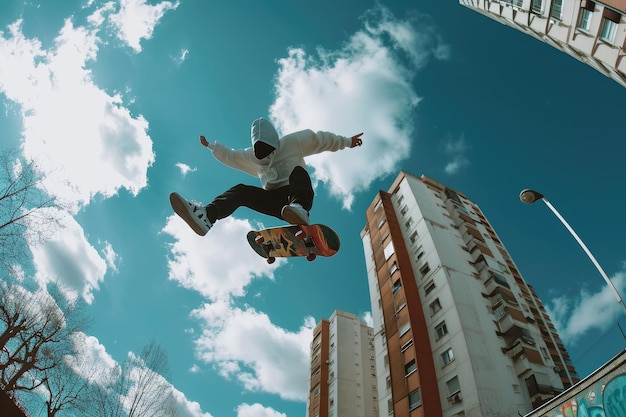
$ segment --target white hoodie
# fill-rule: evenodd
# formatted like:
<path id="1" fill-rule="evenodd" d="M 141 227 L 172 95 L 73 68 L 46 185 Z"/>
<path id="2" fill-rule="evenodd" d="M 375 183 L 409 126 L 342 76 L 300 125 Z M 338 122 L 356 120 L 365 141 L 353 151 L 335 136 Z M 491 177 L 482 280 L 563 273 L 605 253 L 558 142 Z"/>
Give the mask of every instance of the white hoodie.
<path id="1" fill-rule="evenodd" d="M 286 135 L 278 140 L 278 135 L 270 135 L 269 139 L 255 133 L 255 125 L 253 124 L 252 142 L 262 141 L 276 148 L 270 155 L 260 160 L 254 155 L 253 147 L 237 150 L 228 147 L 216 141 L 212 145 L 212 152 L 215 158 L 224 164 L 259 178 L 264 189 L 270 190 L 289 184 L 289 177 L 292 171 L 297 165 L 306 169 L 304 157 L 326 151 L 337 151 L 350 146 L 352 142 L 351 138 L 337 135 L 329 132 L 304 130 Z M 270 124 L 264 119 L 256 119 L 263 123 Z"/>

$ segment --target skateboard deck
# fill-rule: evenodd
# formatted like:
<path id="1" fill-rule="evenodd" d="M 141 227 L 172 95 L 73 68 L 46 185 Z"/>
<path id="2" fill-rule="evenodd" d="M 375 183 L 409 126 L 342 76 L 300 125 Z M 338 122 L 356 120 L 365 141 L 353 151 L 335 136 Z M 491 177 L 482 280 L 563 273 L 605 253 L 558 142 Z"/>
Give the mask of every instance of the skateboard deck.
<path id="1" fill-rule="evenodd" d="M 318 256 L 330 257 L 336 254 L 340 247 L 340 240 L 337 234 L 334 230 L 327 226 L 319 224 L 311 225 L 290 225 L 250 231 L 246 236 L 250 245 L 259 255 L 267 259 L 268 263 L 273 263 L 277 257 L 306 257 L 310 262 Z"/>

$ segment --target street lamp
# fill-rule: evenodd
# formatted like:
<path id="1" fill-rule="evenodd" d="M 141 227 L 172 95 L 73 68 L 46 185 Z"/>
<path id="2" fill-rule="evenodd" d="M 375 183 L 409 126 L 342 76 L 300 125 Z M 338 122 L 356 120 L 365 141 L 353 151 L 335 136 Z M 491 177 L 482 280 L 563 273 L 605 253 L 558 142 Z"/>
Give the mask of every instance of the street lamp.
<path id="1" fill-rule="evenodd" d="M 539 192 L 529 189 L 525 189 L 520 194 L 520 200 L 524 203 L 531 204 L 541 199 L 563 224 L 569 231 L 583 249 L 613 292 L 617 300 L 626 312 L 626 307 L 619 293 L 598 262 L 587 247 L 580 238 L 566 221 L 548 200 Z"/>

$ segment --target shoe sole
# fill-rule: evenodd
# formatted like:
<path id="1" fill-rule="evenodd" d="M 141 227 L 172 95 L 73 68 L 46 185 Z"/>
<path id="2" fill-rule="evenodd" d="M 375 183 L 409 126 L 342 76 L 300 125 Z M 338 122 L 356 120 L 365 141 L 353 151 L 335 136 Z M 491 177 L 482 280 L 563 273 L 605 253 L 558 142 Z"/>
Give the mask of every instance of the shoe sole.
<path id="1" fill-rule="evenodd" d="M 289 206 L 285 206 L 282 211 L 281 215 L 284 220 L 290 224 L 295 225 L 309 225 L 310 223 L 309 219 L 302 218 L 298 213 Z"/>
<path id="2" fill-rule="evenodd" d="M 194 232 L 201 236 L 205 236 L 207 232 L 196 223 L 194 214 L 190 211 L 189 206 L 184 198 L 177 193 L 170 193 L 170 203 L 175 213 L 187 223 L 191 228 Z"/>

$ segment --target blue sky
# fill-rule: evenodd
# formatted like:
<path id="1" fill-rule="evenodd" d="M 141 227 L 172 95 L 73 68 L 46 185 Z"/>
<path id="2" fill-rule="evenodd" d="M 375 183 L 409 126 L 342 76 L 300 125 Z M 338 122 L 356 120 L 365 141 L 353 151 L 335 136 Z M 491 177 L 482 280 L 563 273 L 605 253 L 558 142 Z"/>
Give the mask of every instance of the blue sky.
<path id="1" fill-rule="evenodd" d="M 60 213 L 64 226 L 51 241 L 31 247 L 32 265 L 25 279 L 42 286 L 57 281 L 69 299 L 83 302 L 94 323 L 82 335 L 84 354 L 110 368 L 154 338 L 167 349 L 181 416 L 292 416 L 305 414 L 310 333 L 315 323 L 339 308 L 368 318 L 370 308 L 360 232 L 365 223 L 364 212 L 378 190 L 387 189 L 400 169 L 429 176 L 466 194 L 481 207 L 526 279 L 549 309 L 581 377 L 585 376 L 623 349 L 625 344 L 617 326 L 624 314 L 595 268 L 563 226 L 541 202 L 527 207 L 517 197 L 524 187 L 541 190 L 573 226 L 621 291 L 626 284 L 626 225 L 622 220 L 625 203 L 624 132 L 619 128 L 626 106 L 626 90 L 603 75 L 546 45 L 470 11 L 455 2 L 345 1 L 292 2 L 154 1 L 135 0 L 30 2 L 5 0 L 0 7 L 0 85 L 2 146 L 19 147 L 25 158 L 37 158 L 44 172 L 46 190 L 67 202 L 68 211 Z M 236 183 L 258 184 L 255 179 L 221 165 L 197 142 L 200 134 L 234 147 L 248 147 L 251 120 L 268 116 L 282 133 L 304 128 L 330 131 L 347 136 L 365 131 L 363 147 L 309 159 L 317 191 L 311 220 L 332 225 L 343 239 L 339 255 L 309 264 L 302 259 L 268 265 L 247 246 L 245 235 L 251 227 L 277 225 L 277 221 L 242 208 L 201 239 L 172 214 L 167 197 L 173 190 L 204 203 Z"/>

